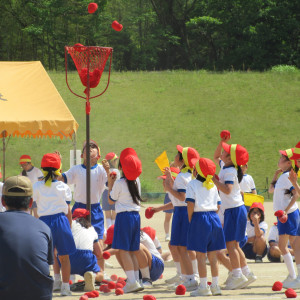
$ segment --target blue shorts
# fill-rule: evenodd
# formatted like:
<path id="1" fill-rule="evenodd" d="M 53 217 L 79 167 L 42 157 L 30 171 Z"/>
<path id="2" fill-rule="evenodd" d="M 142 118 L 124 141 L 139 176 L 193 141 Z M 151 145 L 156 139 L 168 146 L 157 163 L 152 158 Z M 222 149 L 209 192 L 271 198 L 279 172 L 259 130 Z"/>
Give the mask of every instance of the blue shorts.
<path id="1" fill-rule="evenodd" d="M 115 204 L 111 205 L 108 202 L 108 191 L 106 188 L 103 192 L 102 197 L 102 210 L 105 211 L 115 210 Z"/>
<path id="2" fill-rule="evenodd" d="M 164 269 L 164 265 L 163 261 L 152 254 L 152 263 L 150 271 L 150 278 L 153 282 L 154 281 L 158 280 L 162 273 L 163 273 Z"/>
<path id="3" fill-rule="evenodd" d="M 175 246 L 182 246 L 186 247 L 187 245 L 187 234 L 189 226 L 189 222 L 188 218 L 187 207 L 185 206 L 175 206 L 174 208 L 174 212 L 172 220 L 171 232 L 171 236 L 170 245 Z"/>
<path id="4" fill-rule="evenodd" d="M 257 254 L 254 252 L 253 251 L 253 244 L 251 243 L 246 243 L 242 248 L 242 249 L 244 253 L 246 258 L 249 259 L 255 259 Z M 265 257 L 268 251 L 268 249 L 267 244 L 262 255 L 262 257 Z"/>
<path id="5" fill-rule="evenodd" d="M 245 238 L 241 241 L 239 243 L 239 247 L 242 248 L 247 242 L 248 241 L 248 237 L 246 235 Z"/>
<path id="6" fill-rule="evenodd" d="M 140 217 L 139 212 L 135 211 L 123 212 L 117 213 L 114 228 L 114 233 L 112 247 L 114 249 L 119 249 L 129 251 L 135 251 L 139 250 L 140 246 Z"/>
<path id="7" fill-rule="evenodd" d="M 76 252 L 69 256 L 71 267 L 71 274 L 77 274 L 83 276 L 84 276 L 84 273 L 90 271 L 96 273 L 100 272 L 100 268 L 98 265 L 96 256 L 93 254 L 91 250 L 78 250 L 77 248 Z"/>
<path id="8" fill-rule="evenodd" d="M 219 216 L 214 210 L 210 212 L 194 212 L 191 221 L 188 231 L 187 236 L 187 250 L 191 250 L 204 253 L 212 251 L 220 250 L 226 248 L 224 236 L 222 227 Z"/>
<path id="9" fill-rule="evenodd" d="M 172 201 L 170 199 L 168 193 L 166 193 L 165 196 L 164 200 L 164 204 L 166 204 Z M 169 213 L 173 213 L 174 211 L 174 209 L 168 209 L 170 210 L 165 210 L 162 212 Z"/>
<path id="10" fill-rule="evenodd" d="M 98 235 L 99 240 L 100 239 L 103 239 L 104 229 L 104 217 L 103 212 L 99 203 L 95 203 L 97 204 L 91 204 L 91 223 L 95 229 Z M 72 214 L 76 208 L 82 208 L 86 209 L 86 204 L 78 202 L 75 202 L 72 208 Z"/>
<path id="11" fill-rule="evenodd" d="M 241 206 L 233 208 L 227 209 L 225 209 L 224 216 L 224 225 L 223 229 L 226 243 L 227 242 L 233 241 L 237 241 L 239 242 L 243 240 L 244 240 L 245 236 L 247 220 L 247 212 L 245 206 L 246 205 L 241 205 Z"/>
<path id="12" fill-rule="evenodd" d="M 76 251 L 76 247 L 71 230 L 69 222 L 67 218 L 64 213 L 58 213 L 60 214 L 56 214 L 47 216 L 42 216 L 41 215 L 40 220 L 47 224 L 51 231 L 53 239 L 53 248 L 56 248 L 57 251 L 59 256 L 66 255 L 70 255 Z"/>
<path id="13" fill-rule="evenodd" d="M 300 220 L 299 215 L 299 211 L 298 209 L 293 212 L 288 214 L 288 219 L 286 223 L 281 223 L 277 217 L 278 225 L 277 223 L 278 230 L 278 234 L 281 235 L 287 234 L 288 235 L 295 236 L 299 236 L 300 234 L 300 232 L 298 232 L 299 222 Z"/>

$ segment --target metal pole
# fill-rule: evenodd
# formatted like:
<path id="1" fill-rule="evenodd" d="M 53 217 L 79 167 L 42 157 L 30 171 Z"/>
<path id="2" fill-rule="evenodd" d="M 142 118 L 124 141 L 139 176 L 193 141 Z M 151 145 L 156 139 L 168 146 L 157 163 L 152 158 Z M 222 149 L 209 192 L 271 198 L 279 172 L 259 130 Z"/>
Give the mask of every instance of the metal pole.
<path id="1" fill-rule="evenodd" d="M 91 170 L 90 161 L 90 120 L 89 116 L 90 112 L 90 105 L 89 101 L 90 91 L 90 79 L 89 75 L 90 69 L 90 54 L 89 49 L 88 47 L 87 68 L 87 87 L 86 108 L 86 197 L 87 203 L 86 205 L 88 210 L 91 212 L 91 206 L 90 191 L 90 168 Z M 90 213 L 88 217 L 88 219 L 91 223 L 91 213 Z"/>
<path id="2" fill-rule="evenodd" d="M 6 130 L 2 131 L 3 141 L 3 174 L 2 181 L 4 184 L 5 178 L 5 150 L 6 152 L 5 145 L 5 139 L 6 131 L 4 131 Z"/>

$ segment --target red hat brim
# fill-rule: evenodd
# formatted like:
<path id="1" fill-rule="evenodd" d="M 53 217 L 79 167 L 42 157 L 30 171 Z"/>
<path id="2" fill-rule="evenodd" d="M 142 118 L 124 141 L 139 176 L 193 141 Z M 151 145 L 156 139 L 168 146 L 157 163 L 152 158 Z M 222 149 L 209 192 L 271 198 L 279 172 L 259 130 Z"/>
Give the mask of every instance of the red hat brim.
<path id="1" fill-rule="evenodd" d="M 257 208 L 263 211 L 264 213 L 264 207 L 262 203 L 258 202 L 255 202 L 251 205 L 250 210 L 256 208 Z"/>
<path id="2" fill-rule="evenodd" d="M 222 147 L 224 150 L 226 152 L 230 154 L 231 145 L 230 145 L 226 143 L 222 142 Z"/>
<path id="3" fill-rule="evenodd" d="M 179 152 L 182 153 L 183 149 L 184 148 L 180 145 L 177 145 L 176 147 Z"/>

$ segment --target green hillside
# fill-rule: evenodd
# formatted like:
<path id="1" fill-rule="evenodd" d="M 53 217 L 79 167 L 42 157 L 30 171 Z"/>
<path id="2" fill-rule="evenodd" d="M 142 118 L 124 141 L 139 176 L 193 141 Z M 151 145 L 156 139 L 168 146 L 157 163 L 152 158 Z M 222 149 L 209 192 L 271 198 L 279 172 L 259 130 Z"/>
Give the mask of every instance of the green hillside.
<path id="1" fill-rule="evenodd" d="M 201 156 L 211 158 L 219 141 L 219 134 L 222 129 L 230 130 L 232 137 L 231 143 L 239 143 L 248 149 L 250 157 L 249 172 L 254 178 L 258 189 L 265 189 L 266 176 L 271 179 L 276 168 L 279 157 L 278 150 L 292 147 L 299 141 L 300 87 L 300 72 L 267 72 L 263 73 L 245 72 L 210 73 L 203 71 L 194 72 L 182 71 L 112 73 L 110 85 L 104 96 L 92 100 L 91 121 L 91 138 L 98 142 L 103 156 L 110 151 L 118 153 L 125 147 L 135 148 L 143 163 L 142 183 L 143 191 L 152 192 L 162 192 L 162 183 L 155 178 L 161 174 L 153 160 L 165 149 L 170 160 L 174 159 L 177 144 L 196 148 Z M 19 173 L 18 158 L 23 153 L 32 155 L 35 165 L 39 166 L 43 153 L 59 150 L 63 156 L 63 171 L 69 168 L 69 150 L 73 148 L 71 140 L 47 139 L 10 138 L 7 151 L 6 176 Z M 68 89 L 65 82 L 65 74 L 49 72 L 50 76 L 80 126 L 77 135 L 77 149 L 81 149 L 82 143 L 85 138 L 85 100 L 75 97 Z M 79 80 L 77 73 L 69 73 L 70 84 L 81 95 L 84 89 Z M 98 92 L 105 86 L 107 74 L 103 74 Z"/>

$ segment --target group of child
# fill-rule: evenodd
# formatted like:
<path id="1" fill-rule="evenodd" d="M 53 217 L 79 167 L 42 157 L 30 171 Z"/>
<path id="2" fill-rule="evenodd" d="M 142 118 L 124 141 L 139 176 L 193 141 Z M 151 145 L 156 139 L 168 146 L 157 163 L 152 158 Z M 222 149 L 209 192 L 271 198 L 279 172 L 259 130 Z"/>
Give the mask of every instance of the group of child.
<path id="1" fill-rule="evenodd" d="M 42 174 L 36 174 L 36 181 L 33 185 L 33 199 L 36 205 L 36 215 L 51 228 L 57 260 L 54 266 L 54 290 L 60 290 L 62 296 L 71 294 L 69 283 L 70 274 L 79 274 L 85 277 L 85 290 L 93 290 L 95 281 L 102 281 L 104 266 L 103 254 L 104 216 L 100 203 L 101 194 L 107 225 L 113 225 L 113 237 L 110 251 L 115 254 L 127 277 L 127 282 L 124 288 L 125 293 L 140 291 L 159 278 L 163 271 L 163 260 L 150 237 L 141 230 L 140 218 L 141 188 L 139 177 L 142 172 L 142 164 L 134 149 L 128 148 L 122 150 L 117 167 L 117 155 L 109 153 L 100 165 L 100 149 L 95 141 L 90 140 L 91 192 L 91 211 L 86 211 L 86 142 L 82 151 L 83 164 L 74 166 L 68 171 L 61 173 L 61 158 L 59 152 L 44 154 L 41 164 Z M 223 133 L 214 154 L 214 161 L 201 157 L 195 149 L 178 145 L 173 167 L 166 167 L 163 177 L 163 184 L 170 202 L 152 209 L 154 213 L 174 209 L 169 247 L 177 270 L 177 275 L 168 281 L 170 289 L 175 289 L 178 284 L 183 284 L 192 296 L 220 295 L 218 260 L 230 271 L 224 289 L 230 290 L 243 288 L 255 281 L 256 277 L 247 265 L 246 257 L 260 262 L 267 251 L 265 235 L 267 228 L 264 218 L 264 206 L 260 203 L 253 203 L 248 213 L 243 201 L 243 193 L 256 193 L 252 177 L 245 174 L 249 157 L 247 150 L 239 144 L 228 144 L 231 134 Z M 296 201 L 300 192 L 300 188 L 297 182 L 298 163 L 300 163 L 300 142 L 296 147 L 280 152 L 279 169 L 275 174 L 269 190 L 274 193 L 274 211 L 283 211 L 278 218 L 278 248 L 270 248 L 268 256 L 275 259 L 281 254 L 290 274 L 283 283 L 284 287 L 300 288 L 300 277 L 296 276 L 288 241 L 295 257 L 298 273 L 300 275 L 300 242 L 299 211 Z M 21 156 L 20 163 L 27 177 L 34 170 L 32 165 L 27 169 L 23 168 L 23 163 L 32 163 L 29 156 Z M 211 266 L 212 284 L 208 285 L 206 265 L 207 258 Z M 67 184 L 75 184 L 73 198 L 75 202 L 71 210 L 70 205 L 72 194 Z M 221 167 L 218 177 L 216 173 L 216 163 Z M 86 221 L 89 214 L 91 222 Z M 247 231 L 248 241 L 245 237 Z"/>

